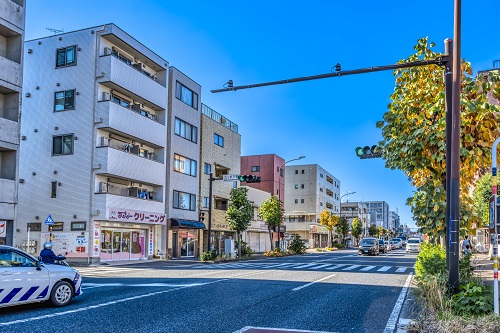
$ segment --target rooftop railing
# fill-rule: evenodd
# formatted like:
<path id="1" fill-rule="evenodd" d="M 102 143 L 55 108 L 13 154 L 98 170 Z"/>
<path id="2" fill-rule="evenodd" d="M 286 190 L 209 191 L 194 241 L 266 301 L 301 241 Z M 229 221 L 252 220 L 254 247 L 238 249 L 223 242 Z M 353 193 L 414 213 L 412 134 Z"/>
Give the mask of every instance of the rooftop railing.
<path id="1" fill-rule="evenodd" d="M 236 133 L 238 133 L 238 125 L 234 123 L 217 112 L 209 107 L 202 103 L 202 107 L 201 108 L 202 114 L 206 115 L 208 117 L 224 126 L 232 131 Z"/>

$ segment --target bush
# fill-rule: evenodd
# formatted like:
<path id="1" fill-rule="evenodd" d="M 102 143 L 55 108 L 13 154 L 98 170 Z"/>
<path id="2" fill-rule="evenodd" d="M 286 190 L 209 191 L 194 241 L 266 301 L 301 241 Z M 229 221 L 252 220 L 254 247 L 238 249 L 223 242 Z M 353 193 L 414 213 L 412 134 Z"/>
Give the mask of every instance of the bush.
<path id="1" fill-rule="evenodd" d="M 249 245 L 244 241 L 242 241 L 241 246 L 241 257 L 250 256 L 253 254 L 253 251 Z M 235 250 L 238 251 L 238 241 L 235 241 Z"/>
<path id="2" fill-rule="evenodd" d="M 434 276 L 445 273 L 447 272 L 446 257 L 446 251 L 438 245 L 434 245 L 427 243 L 421 243 L 421 252 L 417 256 L 415 265 L 415 269 L 416 277 L 420 278 L 427 275 L 434 275 Z"/>
<path id="3" fill-rule="evenodd" d="M 280 249 L 281 248 L 277 248 L 271 251 L 268 251 L 264 252 L 264 256 L 273 257 L 282 257 L 286 255 L 287 253 L 287 252 Z"/>
<path id="4" fill-rule="evenodd" d="M 306 253 L 306 248 L 305 243 L 300 237 L 300 235 L 296 234 L 294 234 L 292 239 L 288 247 L 288 251 L 295 254 L 302 254 Z"/>
<path id="5" fill-rule="evenodd" d="M 494 298 L 490 290 L 482 286 L 477 285 L 474 281 L 461 286 L 458 294 L 453 295 L 453 309 L 457 315 L 484 315 L 492 312 L 493 308 L 493 300 Z"/>
<path id="6" fill-rule="evenodd" d="M 216 251 L 215 251 L 211 250 L 213 251 L 208 251 L 200 253 L 200 257 L 199 255 L 200 261 L 213 261 L 215 260 L 217 256 Z"/>
<path id="7" fill-rule="evenodd" d="M 340 249 L 345 248 L 345 244 L 343 244 L 335 242 L 332 244 L 334 248 Z"/>

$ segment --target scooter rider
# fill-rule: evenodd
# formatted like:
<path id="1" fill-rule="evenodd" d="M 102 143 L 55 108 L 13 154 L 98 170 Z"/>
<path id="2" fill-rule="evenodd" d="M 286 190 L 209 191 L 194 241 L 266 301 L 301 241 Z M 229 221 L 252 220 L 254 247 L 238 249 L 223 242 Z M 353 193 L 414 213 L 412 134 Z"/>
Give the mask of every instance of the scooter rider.
<path id="1" fill-rule="evenodd" d="M 53 243 L 51 242 L 47 242 L 44 244 L 44 248 L 41 252 L 40 255 L 43 263 L 48 264 L 55 264 L 55 261 L 60 261 L 66 259 L 65 256 L 59 255 L 54 255 L 56 254 L 52 251 Z"/>

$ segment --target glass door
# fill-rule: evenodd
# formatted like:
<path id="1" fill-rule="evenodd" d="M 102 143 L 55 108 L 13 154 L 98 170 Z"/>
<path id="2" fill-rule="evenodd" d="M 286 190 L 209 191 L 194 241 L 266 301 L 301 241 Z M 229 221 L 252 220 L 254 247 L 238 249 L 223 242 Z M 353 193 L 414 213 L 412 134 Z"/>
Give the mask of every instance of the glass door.
<path id="1" fill-rule="evenodd" d="M 128 232 L 122 232 L 122 260 L 130 260 L 131 244 L 130 242 L 131 232 L 127 231 Z"/>
<path id="2" fill-rule="evenodd" d="M 190 233 L 189 230 L 180 230 L 179 232 L 179 236 L 181 240 L 181 256 L 188 257 L 193 257 L 194 255 L 195 243 L 195 239 L 194 234 Z"/>
<path id="3" fill-rule="evenodd" d="M 112 231 L 112 260 L 121 260 L 122 250 L 122 232 L 120 231 Z"/>
<path id="4" fill-rule="evenodd" d="M 101 251 L 100 249 L 101 255 L 100 254 L 101 260 L 111 260 L 112 256 L 112 241 L 111 243 L 112 237 L 112 231 L 110 230 L 102 230 L 101 235 Z"/>
<path id="5" fill-rule="evenodd" d="M 136 231 L 132 231 L 131 234 L 131 242 L 130 251 L 131 249 L 130 258 L 133 259 L 138 259 L 144 257 L 144 241 L 143 236 L 141 239 L 140 232 Z"/>

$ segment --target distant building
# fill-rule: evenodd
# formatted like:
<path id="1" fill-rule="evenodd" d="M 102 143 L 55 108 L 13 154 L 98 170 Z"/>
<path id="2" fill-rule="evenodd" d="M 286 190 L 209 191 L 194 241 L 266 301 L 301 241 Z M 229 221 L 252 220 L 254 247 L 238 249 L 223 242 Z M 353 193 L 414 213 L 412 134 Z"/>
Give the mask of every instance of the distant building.
<path id="1" fill-rule="evenodd" d="M 254 175 L 258 176 L 262 179 L 260 183 L 256 183 L 242 184 L 244 185 L 265 191 L 280 198 L 283 202 L 285 189 L 284 182 L 284 176 L 285 170 L 279 171 L 279 167 L 284 164 L 285 160 L 277 155 L 273 154 L 264 154 L 260 155 L 241 156 L 241 175 Z"/>
<path id="2" fill-rule="evenodd" d="M 242 240 L 246 242 L 250 246 L 254 252 L 261 253 L 266 251 L 271 250 L 271 242 L 269 234 L 269 230 L 267 224 L 258 216 L 259 209 L 263 202 L 271 197 L 271 194 L 265 191 L 259 190 L 249 186 L 246 186 L 248 189 L 247 195 L 249 200 L 254 201 L 254 217 L 249 228 L 244 232 L 242 234 Z"/>
<path id="3" fill-rule="evenodd" d="M 400 219 L 399 215 L 395 212 L 393 211 L 389 211 L 389 229 L 392 231 L 394 231 L 398 229 L 400 225 Z"/>
<path id="4" fill-rule="evenodd" d="M 381 226 L 385 229 L 389 229 L 389 208 L 388 204 L 384 201 L 365 201 L 366 207 L 367 205 L 368 212 L 372 212 L 376 213 L 376 219 L 371 221 L 371 224 L 375 224 L 377 227 Z"/>
<path id="5" fill-rule="evenodd" d="M 0 19 L 0 244 L 15 245 L 21 247 L 31 253 L 36 253 L 35 249 L 24 242 L 14 242 L 14 223 L 18 209 L 19 160 L 20 134 L 20 121 L 23 78 L 25 14 L 25 0 L 1 0 Z"/>
<path id="6" fill-rule="evenodd" d="M 319 224 L 319 218 L 322 211 L 326 210 L 333 214 L 340 214 L 339 205 L 340 181 L 316 163 L 304 165 L 287 166 L 285 176 L 285 224 L 288 234 L 293 233 L 298 233 L 304 240 L 308 242 L 309 247 L 323 247 L 327 245 L 328 233 L 326 227 Z"/>

